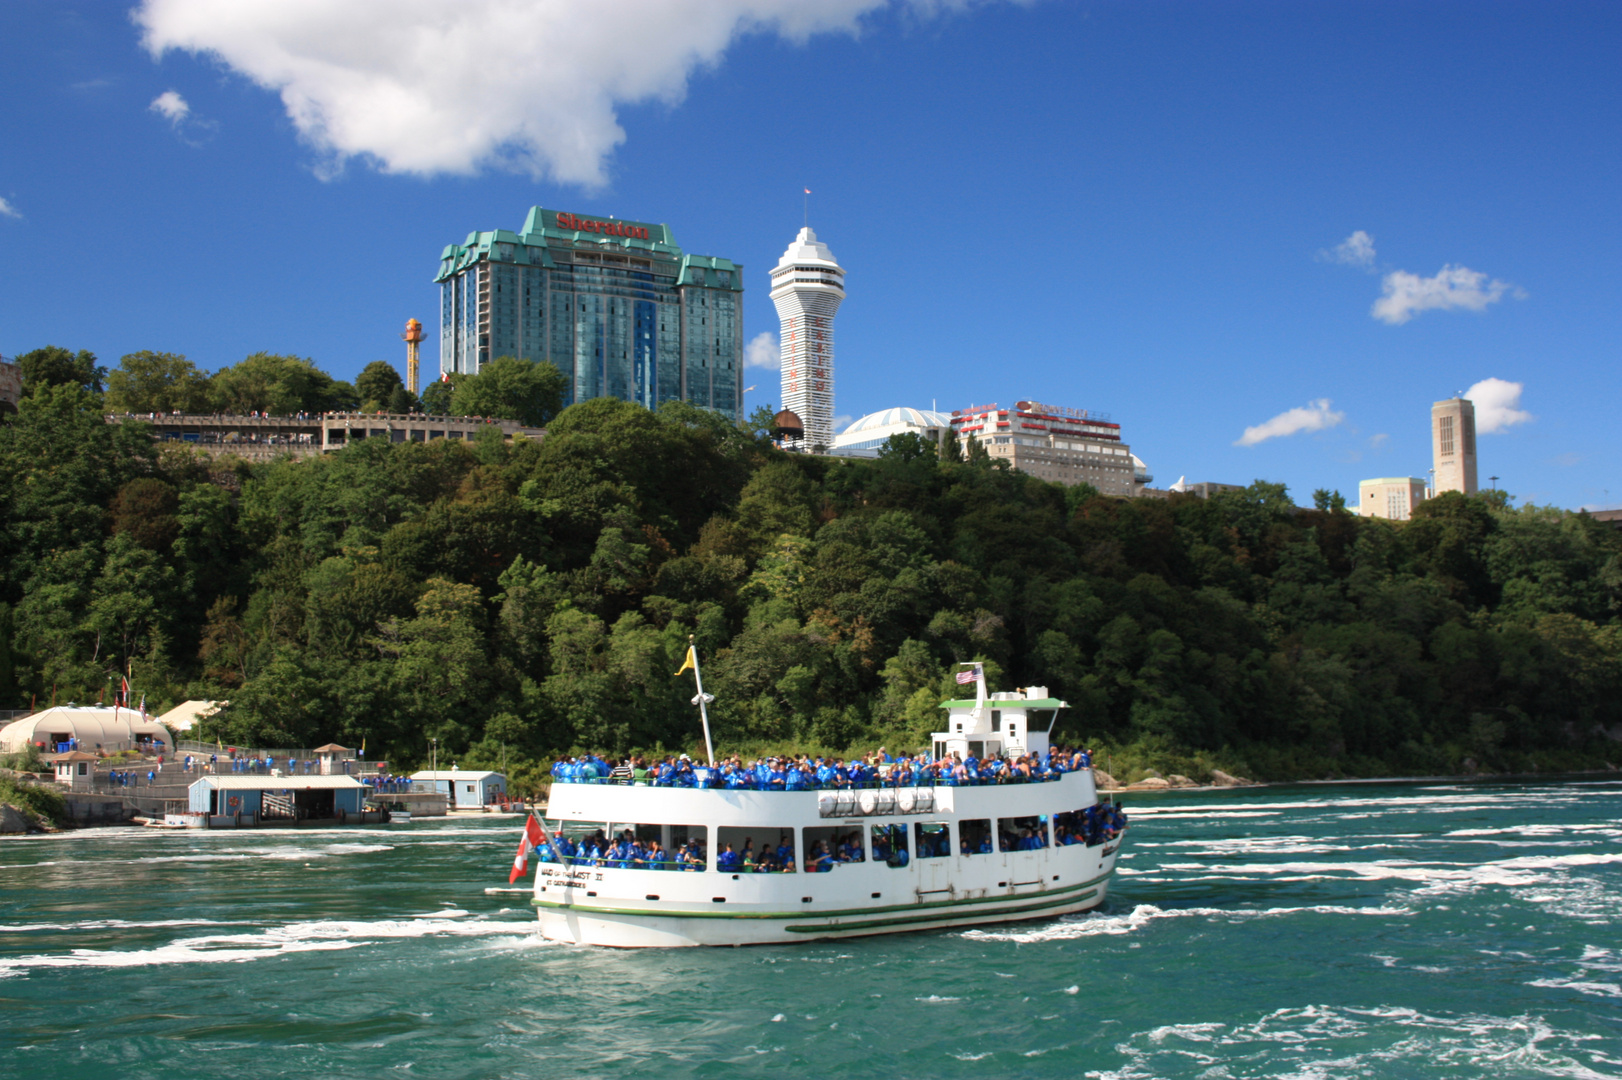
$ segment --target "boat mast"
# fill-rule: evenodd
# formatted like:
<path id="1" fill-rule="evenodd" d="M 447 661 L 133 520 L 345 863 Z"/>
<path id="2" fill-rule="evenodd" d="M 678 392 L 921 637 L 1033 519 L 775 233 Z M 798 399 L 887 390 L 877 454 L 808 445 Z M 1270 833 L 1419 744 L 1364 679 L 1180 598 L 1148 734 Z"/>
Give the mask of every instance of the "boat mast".
<path id="1" fill-rule="evenodd" d="M 714 696 L 706 694 L 703 689 L 694 636 L 689 634 L 689 648 L 686 660 L 676 674 L 679 675 L 690 668 L 694 674 L 697 693 L 690 701 L 699 708 L 706 749 L 708 764 L 713 770 L 714 764 L 713 747 L 707 717 L 707 705 L 715 700 Z"/>

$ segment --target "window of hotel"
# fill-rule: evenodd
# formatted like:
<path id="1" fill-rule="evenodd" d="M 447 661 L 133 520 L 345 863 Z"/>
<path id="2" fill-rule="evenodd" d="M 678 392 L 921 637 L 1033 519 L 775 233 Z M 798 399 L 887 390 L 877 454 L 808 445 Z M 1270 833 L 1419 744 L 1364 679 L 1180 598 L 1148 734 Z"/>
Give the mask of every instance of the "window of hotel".
<path id="1" fill-rule="evenodd" d="M 1453 419 L 1450 415 L 1439 418 L 1440 454 L 1446 456 L 1451 456 L 1454 452 L 1454 436 Z"/>

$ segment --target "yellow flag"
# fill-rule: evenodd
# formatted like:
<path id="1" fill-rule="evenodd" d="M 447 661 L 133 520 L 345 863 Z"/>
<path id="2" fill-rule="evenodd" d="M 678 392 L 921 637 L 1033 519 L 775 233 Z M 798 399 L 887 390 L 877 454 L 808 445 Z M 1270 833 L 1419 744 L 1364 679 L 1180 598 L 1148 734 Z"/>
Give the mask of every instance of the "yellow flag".
<path id="1" fill-rule="evenodd" d="M 686 671 L 694 668 L 696 664 L 696 646 L 690 646 L 683 664 L 681 668 L 674 674 L 678 676 Z"/>

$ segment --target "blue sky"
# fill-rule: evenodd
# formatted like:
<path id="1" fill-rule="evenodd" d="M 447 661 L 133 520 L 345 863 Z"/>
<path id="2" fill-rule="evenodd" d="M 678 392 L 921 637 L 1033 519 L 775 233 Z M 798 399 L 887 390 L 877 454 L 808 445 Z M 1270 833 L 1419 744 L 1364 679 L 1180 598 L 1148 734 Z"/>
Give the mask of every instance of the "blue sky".
<path id="1" fill-rule="evenodd" d="M 746 337 L 776 331 L 766 275 L 801 224 L 801 188 L 812 188 L 811 222 L 848 270 L 848 298 L 836 324 L 836 411 L 849 417 L 896 405 L 949 408 L 1027 398 L 1109 412 L 1158 482 L 1281 480 L 1304 503 L 1317 486 L 1352 493 L 1359 478 L 1426 473 L 1430 403 L 1479 384 L 1499 430 L 1480 437 L 1481 471 L 1525 502 L 1621 506 L 1622 334 L 1622 8 L 1610 3 L 882 3 L 877 0 L 616 0 L 574 4 L 496 0 L 295 5 L 268 0 L 147 0 L 143 4 L 10 0 L 0 7 L 0 39 L 9 43 L 0 114 L 0 355 L 50 343 L 94 350 L 108 365 L 137 348 L 181 352 L 211 370 L 259 349 L 302 354 L 345 378 L 376 358 L 404 365 L 398 335 L 407 316 L 437 327 L 436 257 L 473 229 L 518 228 L 531 204 L 668 223 L 684 248 L 744 263 Z M 775 371 L 755 368 L 748 406 L 778 402 Z"/>

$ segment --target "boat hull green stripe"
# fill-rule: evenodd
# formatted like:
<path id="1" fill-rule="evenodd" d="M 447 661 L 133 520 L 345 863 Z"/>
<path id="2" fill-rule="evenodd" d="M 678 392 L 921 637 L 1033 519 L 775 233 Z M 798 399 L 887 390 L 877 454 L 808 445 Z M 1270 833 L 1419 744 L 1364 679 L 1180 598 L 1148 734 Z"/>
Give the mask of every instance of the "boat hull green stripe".
<path id="1" fill-rule="evenodd" d="M 948 908 L 959 909 L 972 905 L 1005 904 L 1038 899 L 1045 901 L 1044 906 L 1054 906 L 1072 899 L 1074 894 L 1103 882 L 1112 876 L 1111 872 L 1072 886 L 1035 893 L 1013 894 L 865 908 L 840 909 L 824 912 L 811 911 L 767 912 L 690 911 L 584 905 L 536 898 L 532 900 L 534 906 L 592 914 L 622 916 L 703 919 L 760 920 L 799 919 L 808 916 L 824 919 L 851 917 L 868 917 L 890 913 L 913 912 Z"/>
<path id="2" fill-rule="evenodd" d="M 887 927 L 977 918 L 985 915 L 1036 914 L 1042 911 L 1091 899 L 1097 895 L 1097 889 L 1092 889 L 1077 895 L 1047 900 L 1040 903 L 1013 906 L 989 912 L 974 910 L 955 912 L 941 911 L 928 914 L 882 919 L 812 925 L 791 925 L 783 927 L 786 932 L 811 934 L 869 930 Z"/>

